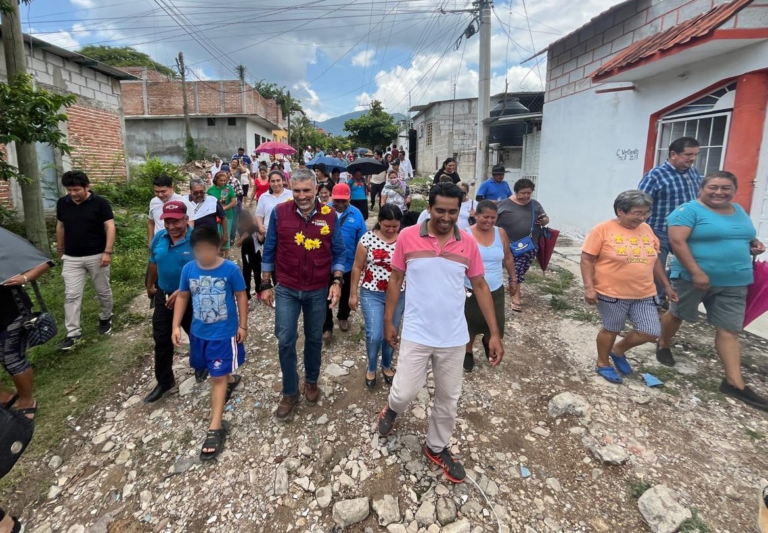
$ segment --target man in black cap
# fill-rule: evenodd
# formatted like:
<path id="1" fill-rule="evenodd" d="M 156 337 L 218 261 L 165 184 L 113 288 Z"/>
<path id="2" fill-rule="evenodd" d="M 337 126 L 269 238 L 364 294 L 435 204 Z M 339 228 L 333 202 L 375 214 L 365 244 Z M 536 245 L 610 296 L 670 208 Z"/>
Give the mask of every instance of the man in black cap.
<path id="1" fill-rule="evenodd" d="M 495 165 L 492 170 L 492 177 L 481 184 L 476 197 L 477 201 L 490 200 L 496 203 L 513 195 L 508 183 L 504 180 L 505 174 L 505 167 L 502 165 Z"/>

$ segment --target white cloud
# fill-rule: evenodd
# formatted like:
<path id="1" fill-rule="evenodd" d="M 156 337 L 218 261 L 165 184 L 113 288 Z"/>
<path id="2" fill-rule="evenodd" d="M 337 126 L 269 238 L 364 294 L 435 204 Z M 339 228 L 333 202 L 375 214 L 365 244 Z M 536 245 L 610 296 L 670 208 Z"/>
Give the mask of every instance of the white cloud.
<path id="1" fill-rule="evenodd" d="M 316 92 L 306 83 L 300 83 L 293 86 L 295 90 L 303 91 L 303 94 L 295 95 L 304 101 L 307 105 L 312 106 L 316 106 L 320 105 L 320 98 Z"/>
<path id="2" fill-rule="evenodd" d="M 356 105 L 356 109 L 361 109 L 369 107 L 370 103 L 373 99 L 367 92 L 360 93 L 355 99 Z"/>
<path id="3" fill-rule="evenodd" d="M 71 4 L 78 7 L 91 9 L 90 8 L 96 7 L 96 4 L 94 0 L 70 0 Z"/>
<path id="4" fill-rule="evenodd" d="M 362 67 L 366 67 L 370 65 L 375 55 L 376 51 L 372 49 L 362 51 L 353 56 L 351 63 L 354 66 Z"/>
<path id="5" fill-rule="evenodd" d="M 51 44 L 56 46 L 70 50 L 76 50 L 81 47 L 80 43 L 76 37 L 69 31 L 64 30 L 54 31 L 49 30 L 44 33 L 36 35 L 35 28 L 31 28 L 30 33 Z"/>
<path id="6" fill-rule="evenodd" d="M 309 119 L 317 122 L 321 122 L 326 120 L 332 117 L 332 115 L 326 112 L 318 112 L 308 107 L 305 107 L 305 112 Z"/>

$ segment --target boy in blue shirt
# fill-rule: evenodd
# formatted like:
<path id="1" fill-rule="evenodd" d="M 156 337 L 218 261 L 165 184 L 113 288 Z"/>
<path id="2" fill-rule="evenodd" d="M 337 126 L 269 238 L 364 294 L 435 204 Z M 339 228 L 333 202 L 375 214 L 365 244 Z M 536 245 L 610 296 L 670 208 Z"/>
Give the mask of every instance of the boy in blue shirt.
<path id="1" fill-rule="evenodd" d="M 247 313 L 248 307 L 246 286 L 242 273 L 235 263 L 220 257 L 221 239 L 216 230 L 205 225 L 194 229 L 191 235 L 191 245 L 195 260 L 186 264 L 182 270 L 179 288 L 174 309 L 173 328 L 173 342 L 178 347 L 181 341 L 181 322 L 188 303 L 191 297 L 193 312 L 190 340 L 190 364 L 196 370 L 208 369 L 211 385 L 211 421 L 200 455 L 200 460 L 210 460 L 216 458 L 222 450 L 228 429 L 228 423 L 222 420 L 224 406 L 241 380 L 241 376 L 233 373 L 244 361 L 244 343 L 247 337 Z"/>
<path id="2" fill-rule="evenodd" d="M 502 200 L 512 196 L 512 192 L 508 183 L 504 181 L 505 169 L 504 165 L 495 165 L 492 170 L 492 175 L 491 179 L 484 181 L 479 187 L 476 198 L 477 201 L 490 200 L 497 203 Z"/>

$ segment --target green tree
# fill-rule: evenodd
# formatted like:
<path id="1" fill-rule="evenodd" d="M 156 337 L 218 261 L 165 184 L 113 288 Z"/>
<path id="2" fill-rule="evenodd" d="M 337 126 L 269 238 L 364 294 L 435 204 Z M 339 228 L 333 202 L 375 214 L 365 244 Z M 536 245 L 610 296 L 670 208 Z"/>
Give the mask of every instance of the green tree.
<path id="1" fill-rule="evenodd" d="M 235 72 L 239 80 L 244 83 L 245 81 L 245 74 L 246 76 L 247 67 L 241 64 L 237 64 L 235 68 Z"/>
<path id="2" fill-rule="evenodd" d="M 303 112 L 304 111 L 300 100 L 296 99 L 289 95 L 288 89 L 284 86 L 280 86 L 276 83 L 262 79 L 254 82 L 253 87 L 260 95 L 266 99 L 275 99 L 282 109 L 283 117 L 287 117 L 289 113 Z"/>
<path id="3" fill-rule="evenodd" d="M 46 143 L 69 155 L 71 147 L 65 143 L 66 136 L 59 128 L 60 122 L 66 122 L 69 116 L 59 111 L 74 104 L 78 98 L 74 95 L 62 95 L 34 88 L 32 75 L 16 75 L 10 83 L 0 83 L 0 143 L 7 145 L 11 142 L 33 144 L 37 142 Z M 6 160 L 4 151 L 0 151 L 0 179 L 29 179 L 19 174 L 18 169 Z"/>
<path id="4" fill-rule="evenodd" d="M 372 148 L 377 145 L 383 146 L 392 142 L 398 136 L 398 129 L 392 116 L 384 111 L 381 101 L 375 100 L 371 103 L 371 110 L 359 118 L 346 120 L 344 126 L 345 131 L 349 132 L 352 139 L 358 145 Z"/>
<path id="5" fill-rule="evenodd" d="M 118 67 L 138 66 L 151 68 L 165 75 L 175 78 L 177 74 L 174 70 L 155 61 L 148 55 L 144 53 L 127 46 L 121 47 L 115 47 L 103 45 L 86 45 L 78 51 L 78 53 L 111 66 Z"/>

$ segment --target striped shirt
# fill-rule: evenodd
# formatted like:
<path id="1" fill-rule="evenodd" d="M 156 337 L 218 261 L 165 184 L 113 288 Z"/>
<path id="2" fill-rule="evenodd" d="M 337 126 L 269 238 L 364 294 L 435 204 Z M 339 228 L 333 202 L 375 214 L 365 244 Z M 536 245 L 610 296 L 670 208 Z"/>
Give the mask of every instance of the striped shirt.
<path id="1" fill-rule="evenodd" d="M 702 176 L 694 166 L 682 174 L 666 160 L 663 164 L 650 170 L 639 183 L 638 189 L 650 195 L 653 200 L 653 204 L 650 217 L 646 222 L 650 225 L 656 235 L 667 236 L 668 232 L 666 219 L 669 214 L 682 204 L 695 200 L 698 196 Z"/>

